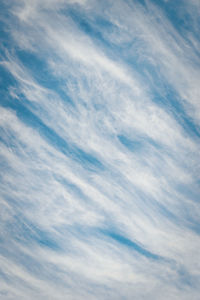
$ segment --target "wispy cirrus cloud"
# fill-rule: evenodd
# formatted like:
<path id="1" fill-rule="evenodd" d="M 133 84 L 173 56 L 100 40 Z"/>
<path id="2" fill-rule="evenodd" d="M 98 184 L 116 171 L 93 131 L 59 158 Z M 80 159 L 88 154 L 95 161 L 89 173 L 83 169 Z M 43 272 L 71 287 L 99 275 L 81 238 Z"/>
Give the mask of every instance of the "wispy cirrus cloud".
<path id="1" fill-rule="evenodd" d="M 197 12 L 192 15 L 196 1 L 189 4 L 183 1 L 176 21 L 173 15 L 176 4 L 169 2 L 111 1 L 107 2 L 87 1 L 50 1 L 14 1 L 2 3 L 2 32 L 8 32 L 8 38 L 2 35 L 1 60 L 0 65 L 3 83 L 0 112 L 1 210 L 1 228 L 0 273 L 2 284 L 0 292 L 2 299 L 134 299 L 198 299 L 199 289 L 199 180 L 199 89 L 198 85 L 199 67 L 198 39 L 196 29 L 198 25 Z M 186 13 L 190 16 L 190 21 L 185 17 Z M 182 27 L 178 22 L 184 20 Z"/>

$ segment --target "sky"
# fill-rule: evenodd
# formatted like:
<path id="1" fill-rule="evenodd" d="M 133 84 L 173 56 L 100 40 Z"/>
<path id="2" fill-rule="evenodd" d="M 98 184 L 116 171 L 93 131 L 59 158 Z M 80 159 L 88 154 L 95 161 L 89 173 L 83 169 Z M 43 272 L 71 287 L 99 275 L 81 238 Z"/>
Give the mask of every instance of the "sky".
<path id="1" fill-rule="evenodd" d="M 200 0 L 100 0 L 0 0 L 0 299 L 5 300 L 97 300 L 198 300 L 200 293 L 200 40 Z"/>

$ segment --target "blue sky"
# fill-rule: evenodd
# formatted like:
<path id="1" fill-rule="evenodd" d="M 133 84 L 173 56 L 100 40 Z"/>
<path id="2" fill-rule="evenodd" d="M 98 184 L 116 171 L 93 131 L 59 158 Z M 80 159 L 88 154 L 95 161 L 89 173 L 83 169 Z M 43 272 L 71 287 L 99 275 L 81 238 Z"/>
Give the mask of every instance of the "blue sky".
<path id="1" fill-rule="evenodd" d="M 102 299 L 169 300 L 198 300 L 200 291 L 200 90 L 200 4 L 199 0 L 186 1 L 156 0 L 145 1 L 127 0 L 96 1 L 92 0 L 2 0 L 0 6 L 0 171 L 0 299 L 7 300 L 51 299 L 56 300 Z"/>

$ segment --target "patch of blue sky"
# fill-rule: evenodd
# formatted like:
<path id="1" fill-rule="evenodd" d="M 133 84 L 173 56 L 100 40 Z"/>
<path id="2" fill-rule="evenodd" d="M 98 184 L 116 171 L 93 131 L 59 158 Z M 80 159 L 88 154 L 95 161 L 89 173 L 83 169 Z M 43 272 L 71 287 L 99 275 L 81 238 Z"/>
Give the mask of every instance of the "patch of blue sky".
<path id="1" fill-rule="evenodd" d="M 148 82 L 149 73 L 153 81 L 153 85 L 150 80 L 149 85 L 152 91 L 150 91 L 153 102 L 154 102 L 163 108 L 168 111 L 169 114 L 173 116 L 176 121 L 182 126 L 184 130 L 189 136 L 193 136 L 199 138 L 200 136 L 200 126 L 196 123 L 192 119 L 187 113 L 183 105 L 184 99 L 180 99 L 173 87 L 168 83 L 162 75 L 153 68 L 149 67 L 146 63 L 145 70 L 148 71 L 148 75 L 146 78 Z"/>
<path id="2" fill-rule="evenodd" d="M 198 16 L 198 1 L 191 3 L 188 6 L 187 1 L 183 1 L 185 0 L 174 2 L 172 6 L 170 1 L 165 1 L 153 0 L 152 2 L 158 7 L 160 7 L 170 21 L 174 26 L 179 33 L 188 41 L 186 32 L 191 33 L 197 37 L 198 32 L 196 30 L 200 24 L 198 17 L 196 19 L 195 14 Z M 192 10 L 188 10 L 188 7 L 192 8 L 190 9 Z M 193 18 L 193 17 L 195 17 L 195 23 Z M 195 26 L 193 25 L 197 25 L 197 27 Z M 191 43 L 190 46 L 192 46 Z M 199 51 L 198 52 L 200 55 Z"/>
<path id="3" fill-rule="evenodd" d="M 81 30 L 93 39 L 94 39 L 101 42 L 104 46 L 107 42 L 103 37 L 102 32 L 101 34 L 102 28 L 102 23 L 104 23 L 99 20 L 98 24 L 96 21 L 93 16 L 93 20 L 88 20 L 88 16 L 83 15 L 82 12 L 83 11 L 73 10 L 72 9 L 67 11 L 69 15 L 72 19 L 78 26 Z M 105 23 L 106 30 L 109 29 L 110 25 L 112 28 L 112 24 L 110 23 Z M 98 29 L 99 26 L 101 29 L 101 31 L 99 30 Z M 108 43 L 107 46 L 111 44 L 109 43 Z M 96 26 L 97 28 L 97 29 L 95 28 Z"/>
<path id="4" fill-rule="evenodd" d="M 8 29 L 5 23 L 5 19 L 6 20 L 10 18 L 10 14 L 8 9 L 9 5 L 9 3 L 4 1 L 1 1 L 0 6 L 0 39 L 2 44 L 1 45 L 0 50 L 0 54 L 6 48 L 2 49 L 2 45 L 4 47 L 10 45 L 11 45 L 10 40 L 8 37 Z"/>
<path id="5" fill-rule="evenodd" d="M 92 39 L 99 48 L 102 49 L 107 56 L 116 61 L 124 62 L 128 63 L 129 67 L 131 67 L 130 61 L 128 60 L 127 53 L 127 48 L 132 47 L 134 42 L 138 43 L 136 38 L 133 41 L 121 44 L 115 44 L 114 40 L 110 39 L 107 35 L 108 33 L 112 34 L 113 31 L 120 33 L 119 28 L 113 23 L 104 17 L 99 14 L 94 14 L 88 15 L 88 12 L 82 9 L 72 8 L 67 11 L 67 13 L 72 19 L 81 31 L 85 33 L 88 37 Z"/>
<path id="6" fill-rule="evenodd" d="M 181 125 L 186 133 L 190 136 L 195 136 L 199 138 L 200 136 L 200 126 L 196 123 L 192 119 L 187 113 L 184 107 L 183 106 L 182 102 L 184 102 L 184 99 L 180 99 L 173 87 L 169 85 L 161 74 L 157 73 L 153 70 L 152 70 L 148 73 L 152 73 L 152 77 L 154 81 L 153 85 L 150 84 L 151 88 L 151 90 L 152 100 L 157 104 L 163 108 L 168 111 L 168 113 L 172 115 L 177 122 Z"/>
<path id="7" fill-rule="evenodd" d="M 9 87 L 15 85 L 16 83 L 16 81 L 12 75 L 0 64 L 0 83 L 1 87 L 0 92 L 1 97 L 0 100 L 0 104 L 4 99 L 5 98 L 9 98 L 8 94 L 9 92 Z"/>
<path id="8" fill-rule="evenodd" d="M 97 45 L 103 50 L 108 56 L 117 60 L 117 58 L 121 57 L 122 51 L 123 50 L 119 47 L 115 47 L 117 46 L 112 42 L 112 40 L 106 38 L 105 36 L 105 32 L 108 33 L 108 32 L 112 33 L 114 30 L 118 30 L 116 26 L 111 22 L 105 18 L 104 19 L 101 15 L 95 14 L 88 16 L 87 11 L 86 14 L 81 10 L 70 9 L 68 12 L 69 15 L 75 23 L 79 28 L 82 31 L 92 39 L 95 43 Z"/>
<path id="9" fill-rule="evenodd" d="M 52 73 L 49 67 L 48 60 L 49 58 L 50 60 L 50 54 L 42 53 L 37 54 L 37 55 L 28 51 L 25 51 L 21 49 L 15 49 L 15 54 L 19 61 L 23 61 L 23 66 L 29 70 L 31 71 L 31 73 L 38 84 L 47 89 L 56 92 L 56 94 L 60 96 L 60 100 L 64 102 L 65 104 L 74 105 L 73 100 L 72 102 L 71 98 L 68 96 L 66 88 L 65 91 L 63 88 L 66 84 L 66 80 L 57 75 Z"/>
<path id="10" fill-rule="evenodd" d="M 137 155 L 139 152 L 140 157 L 148 157 L 148 153 L 150 156 L 150 153 L 157 153 L 157 154 L 162 151 L 164 151 L 163 147 L 152 139 L 148 137 L 144 136 L 140 134 L 133 134 L 129 136 L 128 136 L 121 134 L 122 135 L 118 135 L 117 137 L 122 145 L 127 149 Z"/>
<path id="11" fill-rule="evenodd" d="M 132 249 L 141 255 L 144 256 L 149 259 L 158 260 L 163 260 L 163 258 L 162 257 L 147 250 L 143 247 L 138 244 L 139 243 L 134 242 L 126 237 L 120 234 L 113 231 L 114 232 L 107 230 L 103 230 L 99 231 L 101 232 L 110 238 L 114 240 L 121 245 L 122 245 L 129 248 L 130 249 Z"/>
<path id="12" fill-rule="evenodd" d="M 28 220 L 25 216 L 20 213 L 21 209 L 17 202 L 19 201 L 17 200 L 13 208 L 15 207 L 16 213 L 14 217 L 10 222 L 7 222 L 6 227 L 6 231 L 12 236 L 12 240 L 14 240 L 22 245 L 39 245 L 43 247 L 46 247 L 54 251 L 59 251 L 62 249 L 61 248 L 58 241 L 56 241 L 56 236 L 49 232 L 45 231 L 40 228 L 37 227 Z"/>
<path id="13" fill-rule="evenodd" d="M 176 190 L 181 194 L 185 196 L 190 201 L 194 202 L 199 203 L 199 198 L 200 188 L 199 184 L 198 177 L 197 177 L 193 184 L 180 184 L 182 183 L 176 184 Z"/>
<path id="14" fill-rule="evenodd" d="M 48 127 L 41 119 L 24 105 L 23 103 L 14 101 L 12 99 L 9 101 L 3 101 L 4 106 L 11 108 L 15 111 L 20 120 L 35 130 L 37 130 L 47 141 L 49 143 L 59 151 L 68 157 L 70 157 L 81 164 L 85 168 L 89 169 L 90 171 L 99 170 L 104 170 L 103 164 L 92 154 L 86 152 L 75 145 L 68 143 L 68 141 L 55 132 L 52 128 Z"/>
<path id="15" fill-rule="evenodd" d="M 84 15 L 79 11 L 72 11 L 70 14 L 71 18 L 78 24 L 79 28 L 83 31 L 98 44 L 98 46 L 102 48 L 107 55 L 115 60 L 124 61 L 129 63 L 127 55 L 127 52 L 132 45 L 138 41 L 135 37 L 131 42 L 125 42 L 121 44 L 116 44 L 114 40 L 110 39 L 108 33 L 111 34 L 115 32 L 120 34 L 120 31 L 118 27 L 107 19 L 102 17 L 97 14 L 93 15 L 88 18 L 88 15 Z"/>
<path id="16" fill-rule="evenodd" d="M 131 151 L 135 152 L 140 151 L 141 151 L 143 146 L 141 141 L 139 140 L 132 140 L 129 138 L 123 135 L 119 135 L 118 138 L 121 143 L 127 148 Z"/>

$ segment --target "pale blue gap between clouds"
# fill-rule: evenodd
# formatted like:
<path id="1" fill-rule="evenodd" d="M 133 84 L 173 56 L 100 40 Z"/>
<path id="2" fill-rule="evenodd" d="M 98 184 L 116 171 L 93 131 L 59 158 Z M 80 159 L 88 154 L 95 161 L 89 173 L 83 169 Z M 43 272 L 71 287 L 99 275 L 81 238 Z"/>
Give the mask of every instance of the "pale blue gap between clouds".
<path id="1" fill-rule="evenodd" d="M 3 299 L 198 299 L 200 278 L 199 229 L 199 119 L 200 115 L 199 94 L 199 26 L 200 4 L 196 1 L 175 3 L 171 1 L 45 1 L 36 1 L 3 1 L 1 5 L 1 110 L 0 114 L 1 170 L 1 225 L 0 270 L 1 286 L 0 294 Z"/>

